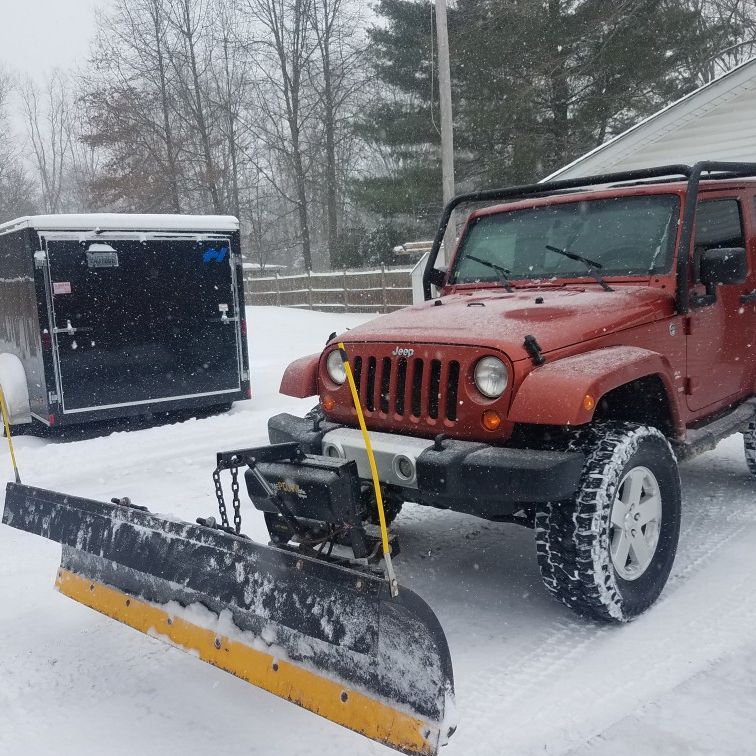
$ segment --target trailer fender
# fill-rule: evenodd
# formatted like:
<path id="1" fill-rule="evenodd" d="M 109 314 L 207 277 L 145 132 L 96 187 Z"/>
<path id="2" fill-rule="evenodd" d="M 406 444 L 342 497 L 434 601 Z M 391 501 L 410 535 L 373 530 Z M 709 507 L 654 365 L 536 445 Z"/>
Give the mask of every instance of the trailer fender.
<path id="1" fill-rule="evenodd" d="M 307 356 L 294 361 L 285 369 L 280 388 L 280 394 L 297 398 L 307 398 L 318 394 L 318 367 L 321 354 L 320 353 Z"/>
<path id="2" fill-rule="evenodd" d="M 0 356 L 0 387 L 3 391 L 8 409 L 10 423 L 14 425 L 31 423 L 31 414 L 27 380 L 25 370 L 21 361 L 16 355 L 3 352 Z"/>
<path id="3" fill-rule="evenodd" d="M 658 376 L 661 380 L 668 397 L 672 423 L 676 430 L 680 428 L 681 421 L 675 397 L 671 366 L 662 355 L 642 348 L 626 346 L 618 346 L 599 349 L 547 363 L 532 370 L 523 381 L 512 402 L 509 419 L 516 423 L 552 425 L 581 425 L 591 422 L 601 398 L 610 391 L 644 377 Z"/>

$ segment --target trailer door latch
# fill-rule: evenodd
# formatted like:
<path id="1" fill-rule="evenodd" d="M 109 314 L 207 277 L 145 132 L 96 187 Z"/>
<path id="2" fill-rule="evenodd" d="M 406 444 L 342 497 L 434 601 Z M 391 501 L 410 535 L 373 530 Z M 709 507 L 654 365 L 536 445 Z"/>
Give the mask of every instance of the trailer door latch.
<path id="1" fill-rule="evenodd" d="M 70 319 L 68 319 L 65 328 L 56 327 L 53 332 L 56 334 L 66 333 L 71 336 L 75 335 L 77 330 L 72 324 Z"/>

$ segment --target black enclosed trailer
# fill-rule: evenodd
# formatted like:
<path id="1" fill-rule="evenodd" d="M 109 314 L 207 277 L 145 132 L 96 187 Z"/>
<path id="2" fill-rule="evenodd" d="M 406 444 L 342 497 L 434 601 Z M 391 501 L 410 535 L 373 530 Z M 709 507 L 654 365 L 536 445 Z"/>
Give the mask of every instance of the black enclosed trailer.
<path id="1" fill-rule="evenodd" d="M 34 421 L 48 426 L 78 424 L 96 420 L 224 406 L 250 395 L 242 272 L 238 220 L 224 216 L 88 214 L 26 217 L 0 225 L 0 380 L 15 423 Z"/>

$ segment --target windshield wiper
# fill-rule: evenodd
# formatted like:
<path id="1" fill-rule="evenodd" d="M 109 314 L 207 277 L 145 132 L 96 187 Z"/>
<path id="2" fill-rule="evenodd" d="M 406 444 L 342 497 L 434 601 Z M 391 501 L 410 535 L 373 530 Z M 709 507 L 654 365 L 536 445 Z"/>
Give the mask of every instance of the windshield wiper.
<path id="1" fill-rule="evenodd" d="M 653 274 L 654 272 L 656 262 L 661 252 L 663 244 L 662 246 L 661 242 L 657 247 L 652 258 L 648 271 L 649 274 Z"/>
<path id="2" fill-rule="evenodd" d="M 604 267 L 601 264 L 578 254 L 550 245 L 545 245 L 546 249 L 573 260 L 581 262 L 586 265 L 589 275 L 595 279 L 602 287 L 605 291 L 612 292 L 613 290 L 606 282 L 598 271 Z"/>
<path id="3" fill-rule="evenodd" d="M 510 272 L 509 270 L 489 261 L 468 254 L 464 256 L 467 258 L 494 270 L 497 274 L 499 281 L 508 293 L 512 293 L 513 291 L 510 280 Z"/>

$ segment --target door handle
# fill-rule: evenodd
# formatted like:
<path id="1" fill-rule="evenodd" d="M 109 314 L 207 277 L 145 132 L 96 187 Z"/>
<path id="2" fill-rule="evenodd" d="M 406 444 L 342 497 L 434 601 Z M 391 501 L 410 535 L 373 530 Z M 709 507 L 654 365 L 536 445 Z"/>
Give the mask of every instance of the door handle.
<path id="1" fill-rule="evenodd" d="M 56 327 L 52 330 L 54 334 L 65 334 L 73 336 L 78 332 L 85 332 L 92 331 L 92 327 L 74 327 L 72 324 L 70 318 L 66 322 L 66 326 L 62 328 L 60 327 Z"/>
<path id="2" fill-rule="evenodd" d="M 65 333 L 71 336 L 75 334 L 77 330 L 72 324 L 70 319 L 68 319 L 66 327 L 62 328 L 56 327 L 52 330 L 56 334 L 60 334 Z"/>
<path id="3" fill-rule="evenodd" d="M 749 293 L 741 294 L 740 299 L 740 303 L 743 304 L 753 303 L 756 302 L 756 290 Z"/>
<path id="4" fill-rule="evenodd" d="M 238 322 L 239 318 L 237 316 L 229 317 L 224 313 L 220 317 L 216 318 L 208 318 L 208 322 L 215 323 L 221 323 L 227 325 L 231 323 Z"/>

